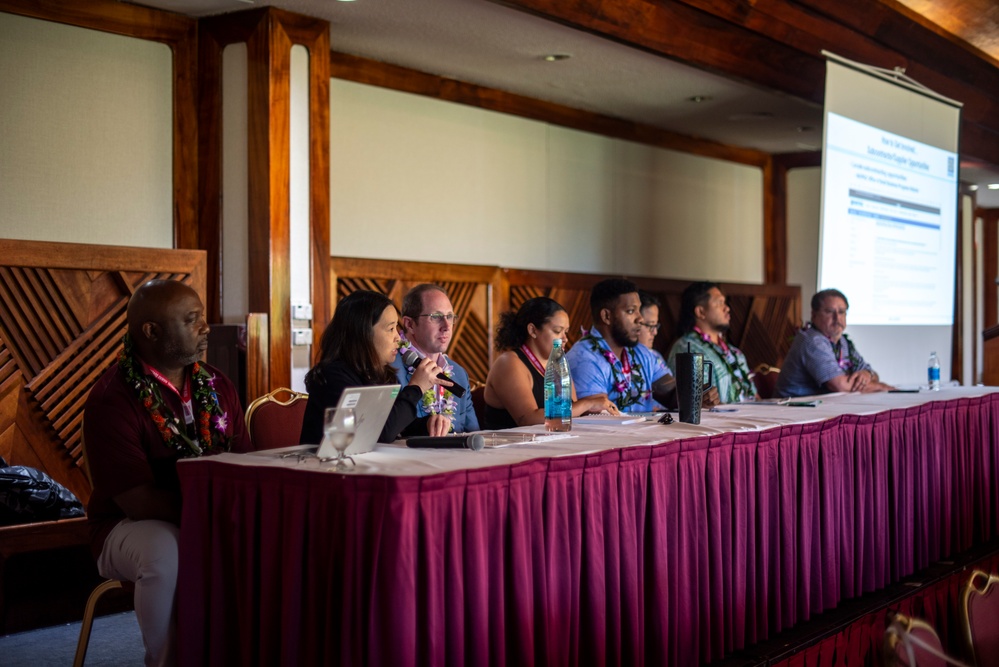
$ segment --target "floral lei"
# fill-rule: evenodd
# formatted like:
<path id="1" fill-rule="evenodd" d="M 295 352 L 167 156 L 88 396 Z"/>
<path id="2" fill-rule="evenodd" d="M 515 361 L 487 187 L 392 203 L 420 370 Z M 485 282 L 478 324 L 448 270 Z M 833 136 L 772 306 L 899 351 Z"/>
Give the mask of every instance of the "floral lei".
<path id="1" fill-rule="evenodd" d="M 852 342 L 844 332 L 841 336 L 841 341 L 845 341 L 848 346 L 849 352 L 846 360 L 839 359 L 839 364 L 845 371 L 852 371 L 858 369 L 862 365 L 860 356 L 856 353 L 856 349 Z"/>
<path id="2" fill-rule="evenodd" d="M 198 436 L 196 440 L 189 437 L 186 425 L 163 402 L 158 382 L 140 371 L 141 365 L 136 358 L 132 338 L 126 333 L 123 340 L 124 347 L 118 358 L 118 363 L 128 385 L 134 389 L 140 401 L 149 413 L 166 445 L 180 453 L 183 458 L 230 450 L 232 439 L 226 436 L 227 415 L 221 408 L 214 386 L 215 376 L 208 373 L 198 361 L 194 363 L 191 371 L 192 403 L 195 410 Z"/>
<path id="3" fill-rule="evenodd" d="M 862 360 L 857 353 L 854 345 L 846 333 L 841 334 L 837 349 L 837 344 L 833 344 L 830 339 L 833 352 L 837 355 L 837 362 L 841 369 L 848 373 L 860 368 L 862 365 Z M 846 342 L 849 351 L 847 356 L 844 360 L 842 353 L 843 340 Z M 810 322 L 803 327 L 803 330 L 814 328 Z"/>
<path id="4" fill-rule="evenodd" d="M 730 398 L 734 401 L 740 401 L 744 397 L 752 399 L 755 395 L 755 386 L 743 365 L 739 364 L 737 355 L 738 347 L 728 345 L 725 341 L 723 335 L 719 333 L 719 343 L 713 342 L 710 337 L 695 326 L 692 333 L 711 347 L 721 359 L 733 380 L 732 387 L 735 391 Z"/>
<path id="5" fill-rule="evenodd" d="M 625 373 L 623 364 L 609 347 L 605 339 L 599 336 L 594 336 L 592 329 L 583 331 L 579 343 L 586 343 L 591 350 L 600 354 L 607 360 L 611 367 L 613 378 L 613 391 L 619 395 L 613 399 L 619 411 L 650 398 L 652 394 L 651 389 L 645 387 L 645 378 L 641 367 L 634 355 L 630 355 L 631 368 L 629 374 Z"/>
<path id="6" fill-rule="evenodd" d="M 452 393 L 435 385 L 422 395 L 420 403 L 425 412 L 444 415 L 450 419 L 453 425 L 457 411 L 457 402 Z M 414 347 L 400 332 L 399 358 L 403 359 L 406 353 Z M 453 367 L 444 355 L 440 355 L 445 359 L 442 368 L 443 374 L 450 379 L 453 373 Z M 411 376 L 414 370 L 414 366 L 406 366 L 407 373 Z"/>

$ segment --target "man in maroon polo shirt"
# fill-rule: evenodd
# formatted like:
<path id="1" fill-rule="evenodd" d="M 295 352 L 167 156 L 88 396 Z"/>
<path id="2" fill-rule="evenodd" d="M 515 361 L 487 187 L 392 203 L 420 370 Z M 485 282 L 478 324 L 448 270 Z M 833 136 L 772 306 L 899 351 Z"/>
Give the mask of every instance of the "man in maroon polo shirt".
<path id="1" fill-rule="evenodd" d="M 177 281 L 155 280 L 142 285 L 130 299 L 127 310 L 128 331 L 119 360 L 99 378 L 87 399 L 84 416 L 85 453 L 93 484 L 88 510 L 93 549 L 101 576 L 135 582 L 135 609 L 146 650 L 145 665 L 171 665 L 175 661 L 174 606 L 178 566 L 178 540 L 181 503 L 176 466 L 177 459 L 231 451 L 249 451 L 251 447 L 238 396 L 233 384 L 218 371 L 198 360 L 207 348 L 208 329 L 201 300 L 193 289 Z"/>

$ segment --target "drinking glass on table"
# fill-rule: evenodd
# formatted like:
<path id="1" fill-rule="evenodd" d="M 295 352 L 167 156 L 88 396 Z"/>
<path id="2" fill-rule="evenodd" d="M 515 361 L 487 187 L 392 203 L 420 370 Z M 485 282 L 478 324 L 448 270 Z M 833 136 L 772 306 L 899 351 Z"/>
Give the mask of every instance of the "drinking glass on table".
<path id="1" fill-rule="evenodd" d="M 354 462 L 352 457 L 346 455 L 345 451 L 353 441 L 356 431 L 356 417 L 354 408 L 342 408 L 330 407 L 325 409 L 324 418 L 324 439 L 328 439 L 337 453 L 336 457 L 331 459 L 335 464 L 335 469 L 339 471 L 346 470 L 346 461 Z"/>

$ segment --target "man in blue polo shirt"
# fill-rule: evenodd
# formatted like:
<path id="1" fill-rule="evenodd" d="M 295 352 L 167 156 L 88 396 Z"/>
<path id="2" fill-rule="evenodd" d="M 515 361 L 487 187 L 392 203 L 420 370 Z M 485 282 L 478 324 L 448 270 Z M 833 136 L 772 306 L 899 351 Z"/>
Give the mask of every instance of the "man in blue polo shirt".
<path id="1" fill-rule="evenodd" d="M 661 357 L 639 342 L 643 321 L 640 298 L 637 286 L 629 280 L 607 279 L 595 285 L 591 291 L 590 303 L 593 326 L 572 347 L 567 354 L 571 374 L 578 398 L 605 394 L 623 412 L 645 412 L 667 407 L 675 408 L 675 380 Z M 706 392 L 705 404 L 709 406 L 717 404 L 717 391 Z"/>
<path id="2" fill-rule="evenodd" d="M 878 374 L 863 358 L 845 334 L 848 303 L 845 295 L 837 289 L 826 289 L 814 294 L 811 303 L 811 322 L 798 333 L 783 363 L 776 389 L 777 395 L 783 397 L 807 396 L 833 392 L 861 392 L 865 393 L 891 390 L 891 386 L 880 382 Z"/>

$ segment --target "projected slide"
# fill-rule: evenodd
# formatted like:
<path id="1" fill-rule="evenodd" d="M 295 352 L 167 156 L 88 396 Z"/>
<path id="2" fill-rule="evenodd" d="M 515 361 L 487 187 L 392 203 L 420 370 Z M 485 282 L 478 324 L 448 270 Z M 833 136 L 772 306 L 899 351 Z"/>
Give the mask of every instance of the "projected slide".
<path id="1" fill-rule="evenodd" d="M 953 309 L 956 215 L 957 155 L 829 112 L 826 118 L 826 146 L 824 172 L 822 246 L 819 286 L 840 288 L 850 299 L 849 324 L 935 325 L 952 323 Z"/>

